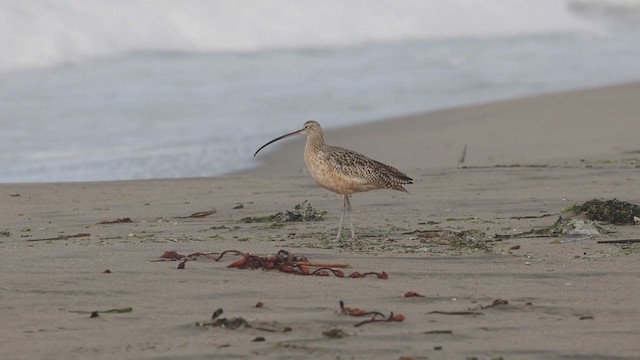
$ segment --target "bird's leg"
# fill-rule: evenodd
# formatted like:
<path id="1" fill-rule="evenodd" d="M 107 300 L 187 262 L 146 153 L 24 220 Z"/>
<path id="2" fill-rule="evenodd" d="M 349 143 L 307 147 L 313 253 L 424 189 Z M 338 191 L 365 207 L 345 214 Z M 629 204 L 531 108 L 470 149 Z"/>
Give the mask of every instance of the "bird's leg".
<path id="1" fill-rule="evenodd" d="M 347 195 L 345 195 L 345 205 L 349 218 L 351 233 L 351 237 L 352 241 L 355 241 L 357 239 L 356 237 L 351 215 L 352 213 L 352 208 L 349 199 Z"/>
<path id="2" fill-rule="evenodd" d="M 336 241 L 337 242 L 341 240 L 341 235 L 344 217 L 345 213 L 347 209 L 347 204 L 349 203 L 348 198 L 345 194 L 344 196 L 344 200 L 342 213 L 341 213 L 339 226 L 337 234 Z"/>

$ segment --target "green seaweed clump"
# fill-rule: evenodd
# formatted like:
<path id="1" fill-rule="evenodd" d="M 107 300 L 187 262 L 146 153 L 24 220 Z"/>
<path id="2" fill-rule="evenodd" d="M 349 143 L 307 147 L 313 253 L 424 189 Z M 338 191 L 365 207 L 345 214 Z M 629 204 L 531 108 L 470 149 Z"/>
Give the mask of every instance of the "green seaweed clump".
<path id="1" fill-rule="evenodd" d="M 274 219 L 274 215 L 266 215 L 264 216 L 244 217 L 240 219 L 240 222 L 245 223 L 256 223 L 267 222 L 271 222 L 275 221 Z"/>
<path id="2" fill-rule="evenodd" d="M 273 222 L 277 223 L 288 222 L 302 222 L 321 221 L 327 213 L 327 211 L 314 209 L 305 199 L 304 203 L 296 204 L 293 209 L 288 209 L 282 212 L 270 215 L 240 218 L 240 222 L 247 223 Z"/>
<path id="3" fill-rule="evenodd" d="M 600 221 L 618 225 L 635 224 L 640 216 L 640 206 L 615 199 L 609 200 L 602 200 L 594 199 L 571 208 L 571 210 L 578 214 L 584 214 L 589 220 L 596 221 Z"/>
<path id="4" fill-rule="evenodd" d="M 300 204 L 296 204 L 293 209 L 288 209 L 283 212 L 276 213 L 273 217 L 274 217 L 275 221 L 282 222 L 299 222 L 322 221 L 327 212 L 323 210 L 318 210 L 314 208 L 306 200 Z"/>

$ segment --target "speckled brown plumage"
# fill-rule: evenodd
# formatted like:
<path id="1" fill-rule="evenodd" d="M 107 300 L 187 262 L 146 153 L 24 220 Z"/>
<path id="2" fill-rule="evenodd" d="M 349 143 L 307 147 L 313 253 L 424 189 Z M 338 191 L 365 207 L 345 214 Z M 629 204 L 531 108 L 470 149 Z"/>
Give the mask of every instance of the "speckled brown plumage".
<path id="1" fill-rule="evenodd" d="M 298 134 L 307 135 L 307 140 L 304 153 L 305 164 L 311 175 L 322 187 L 342 195 L 344 199 L 343 210 L 341 214 L 336 241 L 341 239 L 343 221 L 345 213 L 349 214 L 352 241 L 356 239 L 355 232 L 351 218 L 351 208 L 349 197 L 353 193 L 379 189 L 392 189 L 407 192 L 403 185 L 412 184 L 412 179 L 397 169 L 369 158 L 359 153 L 340 147 L 327 145 L 324 140 L 322 129 L 317 121 L 307 121 L 301 129 L 274 139 L 264 145 L 257 150 L 254 156 L 263 148 L 276 141 Z"/>
<path id="2" fill-rule="evenodd" d="M 358 192 L 380 189 L 392 189 L 407 192 L 403 185 L 412 183 L 412 179 L 397 169 L 372 159 L 359 153 L 340 147 L 325 144 L 321 127 L 316 121 L 307 121 L 302 132 L 306 132 L 307 138 L 304 154 L 305 163 L 312 177 L 322 186 L 330 190 L 343 195 L 348 195 Z"/>

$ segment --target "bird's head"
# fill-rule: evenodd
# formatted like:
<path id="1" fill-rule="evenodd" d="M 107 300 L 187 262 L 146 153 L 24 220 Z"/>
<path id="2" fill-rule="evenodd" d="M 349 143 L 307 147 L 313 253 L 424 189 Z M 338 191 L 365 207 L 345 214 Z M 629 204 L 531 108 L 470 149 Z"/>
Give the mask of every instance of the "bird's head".
<path id="1" fill-rule="evenodd" d="M 283 135 L 272 140 L 267 143 L 261 147 L 254 153 L 254 158 L 257 154 L 257 153 L 265 147 L 279 140 L 298 134 L 302 134 L 308 137 L 317 134 L 322 135 L 322 130 L 319 123 L 315 121 L 308 121 L 304 123 L 304 124 L 302 129 Z"/>

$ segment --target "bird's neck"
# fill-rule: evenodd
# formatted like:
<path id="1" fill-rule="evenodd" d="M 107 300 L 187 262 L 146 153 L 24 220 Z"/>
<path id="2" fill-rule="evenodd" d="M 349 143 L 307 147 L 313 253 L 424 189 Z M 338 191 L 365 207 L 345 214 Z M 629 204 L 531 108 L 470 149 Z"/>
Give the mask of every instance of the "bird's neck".
<path id="1" fill-rule="evenodd" d="M 310 134 L 308 135 L 306 144 L 305 149 L 307 151 L 316 151 L 320 149 L 325 146 L 325 143 L 324 138 L 322 133 L 313 133 L 315 134 Z"/>

